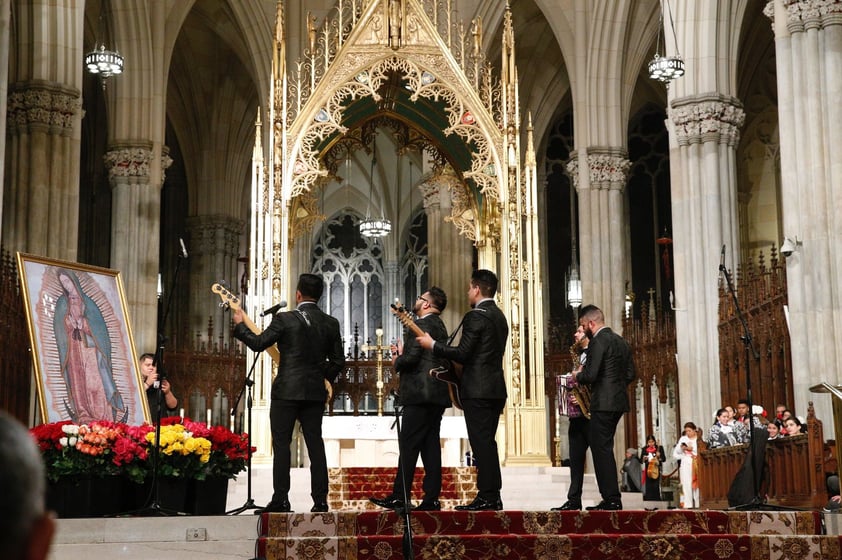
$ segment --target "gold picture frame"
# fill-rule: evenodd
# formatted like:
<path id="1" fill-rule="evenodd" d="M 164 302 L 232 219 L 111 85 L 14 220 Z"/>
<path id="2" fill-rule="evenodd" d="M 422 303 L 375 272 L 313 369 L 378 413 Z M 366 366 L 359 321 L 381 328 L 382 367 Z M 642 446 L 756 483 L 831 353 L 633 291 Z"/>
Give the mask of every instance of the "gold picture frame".
<path id="1" fill-rule="evenodd" d="M 139 367 L 120 272 L 108 269 L 36 256 L 18 252 L 16 256 L 22 288 L 36 380 L 38 401 L 43 423 L 70 420 L 80 425 L 97 419 L 139 425 L 150 420 L 149 408 Z"/>

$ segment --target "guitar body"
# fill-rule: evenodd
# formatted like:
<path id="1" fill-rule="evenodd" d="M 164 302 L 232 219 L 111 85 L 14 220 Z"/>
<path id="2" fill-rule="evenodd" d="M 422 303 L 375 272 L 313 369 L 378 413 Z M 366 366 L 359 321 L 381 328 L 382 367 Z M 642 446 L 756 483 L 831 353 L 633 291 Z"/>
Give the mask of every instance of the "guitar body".
<path id="1" fill-rule="evenodd" d="M 446 361 L 444 365 L 434 368 L 429 371 L 429 375 L 440 381 L 447 383 L 450 398 L 453 406 L 461 410 L 463 409 L 460 393 L 460 386 L 462 371 L 462 365 L 455 362 Z M 412 319 L 408 311 L 396 300 L 396 303 L 391 304 L 391 312 L 398 318 L 401 323 L 407 327 L 417 336 L 423 336 L 424 332 Z"/>
<path id="2" fill-rule="evenodd" d="M 447 383 L 449 393 L 453 406 L 463 411 L 463 407 L 460 393 L 462 372 L 463 366 L 457 362 L 447 361 L 446 364 L 430 370 L 429 375 L 441 381 Z"/>

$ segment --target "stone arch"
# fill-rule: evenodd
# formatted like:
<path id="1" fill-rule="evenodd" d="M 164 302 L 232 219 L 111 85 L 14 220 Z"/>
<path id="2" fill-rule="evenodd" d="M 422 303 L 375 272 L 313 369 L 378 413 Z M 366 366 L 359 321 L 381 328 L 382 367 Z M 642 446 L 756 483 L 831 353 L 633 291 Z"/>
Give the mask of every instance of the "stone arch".
<path id="1" fill-rule="evenodd" d="M 284 198 L 291 199 L 311 189 L 320 178 L 327 175 L 320 162 L 321 147 L 337 134 L 343 134 L 348 130 L 342 123 L 346 101 L 370 97 L 376 102 L 382 100 L 378 90 L 392 72 L 400 72 L 412 94 L 409 99 L 414 102 L 421 98 L 434 102 L 443 102 L 447 126 L 442 132 L 446 136 L 455 133 L 462 139 L 470 154 L 470 167 L 460 170 L 465 196 L 457 196 L 450 219 L 462 234 L 475 241 L 479 238 L 479 217 L 486 206 L 484 199 L 499 201 L 500 155 L 497 150 L 502 144 L 499 133 L 492 129 L 493 123 L 482 122 L 485 111 L 482 106 L 476 107 L 445 79 L 448 73 L 431 57 L 418 61 L 396 55 L 372 61 L 347 70 L 347 79 L 335 86 L 323 104 L 311 104 L 309 112 L 303 112 L 296 121 L 303 124 L 286 159 L 293 164 L 287 165 Z"/>

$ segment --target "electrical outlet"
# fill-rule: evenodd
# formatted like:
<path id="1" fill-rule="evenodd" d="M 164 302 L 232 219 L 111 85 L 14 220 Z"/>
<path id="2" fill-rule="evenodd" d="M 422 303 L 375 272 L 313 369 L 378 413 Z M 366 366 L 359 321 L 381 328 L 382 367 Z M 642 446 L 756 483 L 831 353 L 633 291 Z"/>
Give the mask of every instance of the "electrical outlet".
<path id="1" fill-rule="evenodd" d="M 189 528 L 186 532 L 186 541 L 207 541 L 207 530 L 204 528 Z"/>

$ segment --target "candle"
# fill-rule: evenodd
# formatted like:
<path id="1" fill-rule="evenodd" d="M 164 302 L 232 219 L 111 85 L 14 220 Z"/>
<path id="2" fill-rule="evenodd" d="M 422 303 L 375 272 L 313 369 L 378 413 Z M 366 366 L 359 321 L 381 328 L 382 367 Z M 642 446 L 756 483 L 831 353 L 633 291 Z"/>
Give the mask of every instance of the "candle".
<path id="1" fill-rule="evenodd" d="M 211 409 L 207 409 L 207 427 L 211 427 L 212 419 L 212 413 Z"/>
<path id="2" fill-rule="evenodd" d="M 184 408 L 180 408 L 179 414 L 183 422 L 183 420 L 185 415 Z"/>
<path id="3" fill-rule="evenodd" d="M 232 415 L 230 419 L 230 429 L 233 433 L 234 432 L 235 426 L 234 416 Z"/>

